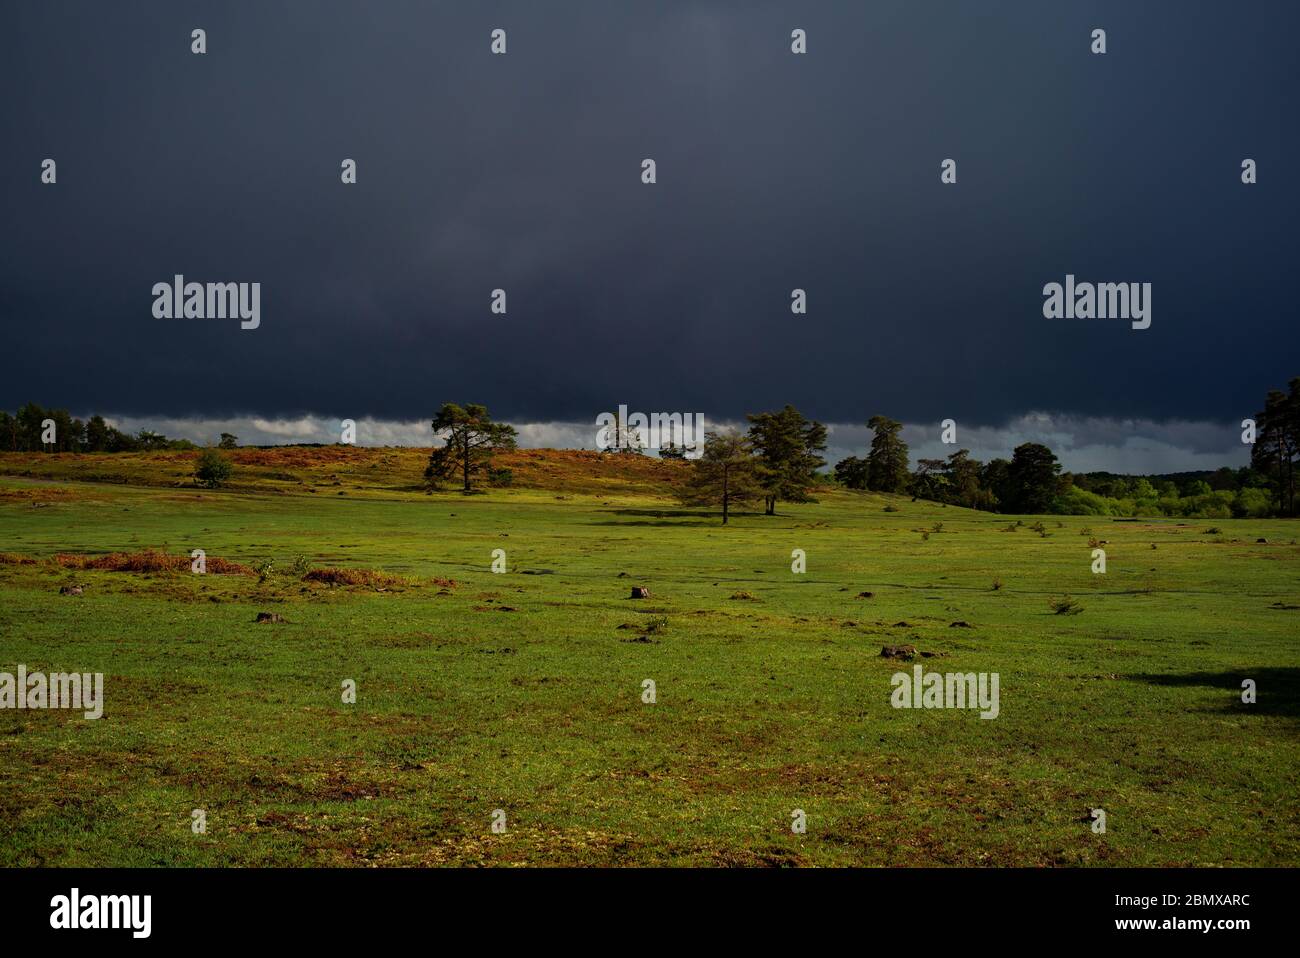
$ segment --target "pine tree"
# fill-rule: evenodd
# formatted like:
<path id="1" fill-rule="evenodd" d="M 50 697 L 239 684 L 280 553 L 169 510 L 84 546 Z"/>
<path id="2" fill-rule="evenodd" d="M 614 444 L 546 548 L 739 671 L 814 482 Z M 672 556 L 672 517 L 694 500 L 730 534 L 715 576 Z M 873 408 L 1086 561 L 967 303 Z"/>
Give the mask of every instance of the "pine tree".
<path id="1" fill-rule="evenodd" d="M 808 420 L 792 405 L 787 404 L 780 412 L 752 414 L 747 417 L 750 423 L 749 439 L 757 458 L 757 475 L 764 492 L 765 513 L 774 516 L 777 501 L 804 502 L 814 501 L 809 491 L 816 481 L 817 470 L 826 464 L 819 454 L 826 449 L 826 428 L 821 423 Z"/>
<path id="2" fill-rule="evenodd" d="M 445 446 L 433 449 L 424 476 L 431 486 L 459 476 L 463 484 L 463 492 L 470 492 L 473 478 L 488 469 L 496 451 L 515 449 L 517 432 L 511 425 L 493 422 L 485 406 L 472 404 L 462 407 L 453 403 L 445 403 L 431 424 L 436 437 L 446 432 Z"/>
<path id="3" fill-rule="evenodd" d="M 867 487 L 874 491 L 895 493 L 904 491 L 909 483 L 909 458 L 907 445 L 901 438 L 901 423 L 878 414 L 869 420 L 868 425 L 875 433 L 867 459 Z"/>
<path id="4" fill-rule="evenodd" d="M 762 495 L 749 438 L 735 433 L 710 433 L 706 434 L 702 456 L 691 461 L 690 475 L 677 497 L 686 505 L 720 505 L 722 512 L 722 522 L 726 525 L 732 507 L 754 500 Z"/>

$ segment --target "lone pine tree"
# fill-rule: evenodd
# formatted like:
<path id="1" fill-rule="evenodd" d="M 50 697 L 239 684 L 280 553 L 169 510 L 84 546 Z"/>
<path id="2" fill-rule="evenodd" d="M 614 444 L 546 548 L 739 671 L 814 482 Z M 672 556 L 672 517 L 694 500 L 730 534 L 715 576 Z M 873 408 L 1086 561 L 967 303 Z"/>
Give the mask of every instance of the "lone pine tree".
<path id="1" fill-rule="evenodd" d="M 494 454 L 500 450 L 507 450 L 516 448 L 517 431 L 508 424 L 494 422 L 484 405 L 470 404 L 463 406 L 445 402 L 432 422 L 435 439 L 441 434 L 446 433 L 445 446 L 433 450 L 424 474 L 426 481 L 432 486 L 456 477 L 461 477 L 464 492 L 470 492 L 473 478 L 489 468 Z"/>

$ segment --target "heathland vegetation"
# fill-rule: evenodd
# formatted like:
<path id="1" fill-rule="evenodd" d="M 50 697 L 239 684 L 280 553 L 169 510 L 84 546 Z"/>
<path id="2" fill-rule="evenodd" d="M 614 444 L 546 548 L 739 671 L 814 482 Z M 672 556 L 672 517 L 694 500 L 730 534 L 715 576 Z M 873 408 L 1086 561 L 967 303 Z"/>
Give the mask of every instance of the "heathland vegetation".
<path id="1" fill-rule="evenodd" d="M 962 448 L 941 459 L 921 458 L 913 468 L 900 421 L 879 414 L 868 420 L 874 439 L 863 457 L 849 456 L 825 472 L 828 429 L 787 404 L 781 410 L 749 414 L 747 432 L 710 432 L 699 451 L 669 445 L 660 452 L 663 464 L 680 468 L 660 475 L 683 504 L 717 506 L 724 524 L 736 510 L 761 503 L 764 515 L 775 515 L 778 503 L 815 503 L 815 491 L 832 483 L 851 490 L 898 494 L 921 500 L 991 512 L 1115 517 L 1254 518 L 1295 515 L 1296 460 L 1300 457 L 1300 379 L 1291 379 L 1288 392 L 1271 390 L 1254 421 L 1243 422 L 1243 440 L 1251 443 L 1249 466 L 1167 475 L 1126 475 L 1064 472 L 1053 450 L 1038 442 L 1021 443 L 1006 457 L 980 462 Z M 431 423 L 434 443 L 423 472 L 424 485 L 431 491 L 451 482 L 466 494 L 482 488 L 512 485 L 515 472 L 497 459 L 516 450 L 518 433 L 512 426 L 494 420 L 485 405 L 444 403 Z M 64 411 L 28 403 L 13 415 L 0 411 L 0 446 L 15 452 L 87 453 L 198 449 L 194 444 L 143 430 L 131 437 L 93 415 L 84 423 Z M 196 483 L 215 489 L 233 479 L 234 461 L 209 448 L 200 454 L 190 475 Z M 610 456 L 643 456 L 640 438 L 633 433 L 629 442 L 617 443 Z M 219 450 L 237 450 L 237 437 L 222 432 Z"/>

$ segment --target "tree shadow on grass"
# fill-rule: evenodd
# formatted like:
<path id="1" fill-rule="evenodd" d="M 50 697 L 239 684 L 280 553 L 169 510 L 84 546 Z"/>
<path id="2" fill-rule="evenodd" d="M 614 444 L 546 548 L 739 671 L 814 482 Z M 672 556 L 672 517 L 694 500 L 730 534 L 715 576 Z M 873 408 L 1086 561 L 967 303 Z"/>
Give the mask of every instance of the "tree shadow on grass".
<path id="1" fill-rule="evenodd" d="M 720 511 L 668 509 L 641 509 L 625 508 L 612 510 L 614 515 L 625 518 L 598 520 L 590 523 L 596 525 L 629 526 L 691 526 L 706 525 L 722 527 Z M 757 512 L 731 512 L 730 517 L 732 522 L 750 519 L 763 519 L 762 514 Z"/>
<path id="2" fill-rule="evenodd" d="M 1281 716 L 1300 719 L 1300 668 L 1288 667 L 1268 667 L 1229 671 L 1131 675 L 1131 679 L 1169 687 L 1207 686 L 1222 690 L 1225 704 L 1217 711 L 1233 714 Z M 1256 683 L 1256 703 L 1248 704 L 1241 702 L 1242 682 L 1248 678 Z"/>

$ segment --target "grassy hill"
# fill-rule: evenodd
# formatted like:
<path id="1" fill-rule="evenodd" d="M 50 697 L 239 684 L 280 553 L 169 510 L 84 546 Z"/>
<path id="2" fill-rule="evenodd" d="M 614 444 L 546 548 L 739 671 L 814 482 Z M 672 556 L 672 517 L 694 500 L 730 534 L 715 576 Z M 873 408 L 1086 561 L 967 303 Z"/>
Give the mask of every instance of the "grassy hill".
<path id="1" fill-rule="evenodd" d="M 424 492 L 422 475 L 431 449 L 408 447 L 377 448 L 336 445 L 241 448 L 227 452 L 236 469 L 229 491 L 293 494 L 380 494 Z M 513 472 L 512 488 L 549 490 L 569 493 L 669 495 L 682 474 L 682 464 L 646 456 L 613 455 L 579 450 L 524 449 L 498 454 L 493 465 Z M 200 451 L 161 451 L 126 453 L 0 453 L 0 476 L 186 488 L 195 484 L 192 477 Z"/>
<path id="2" fill-rule="evenodd" d="M 186 487 L 187 454 L 0 457 L 0 670 L 105 672 L 105 717 L 93 722 L 66 711 L 0 711 L 0 865 L 750 864 L 1293 865 L 1300 863 L 1300 812 L 1294 800 L 1300 757 L 1300 608 L 1294 523 L 1281 520 L 1110 521 L 1069 516 L 1035 521 L 837 490 L 772 517 L 744 513 L 729 525 L 667 499 L 676 465 L 593 453 L 520 451 L 498 463 L 515 470 L 515 486 L 470 497 L 418 488 L 426 451 L 302 447 L 236 452 L 237 488 L 214 491 Z M 1000 674 L 1000 715 L 990 721 L 969 710 L 891 708 L 891 676 L 919 664 L 929 670 Z M 197 547 L 241 574 L 190 574 L 187 562 L 144 561 L 151 552 L 184 558 Z M 931 658 L 882 659 L 885 644 L 910 644 Z M 1091 538 L 1108 551 L 1107 573 L 1091 573 Z M 1048 603 L 1068 592 L 1083 611 L 1058 616 Z M 1107 810 L 1108 832 L 1095 834 L 1086 818 L 1093 807 Z M 1241 703 L 1242 679 L 1258 682 L 1258 703 Z M 191 810 L 207 811 L 207 834 L 191 832 Z M 807 573 L 791 572 L 793 549 L 807 553 Z M 807 812 L 807 833 L 791 832 L 793 810 Z M 491 832 L 493 810 L 506 811 L 506 833 Z M 356 704 L 341 701 L 343 681 L 356 681 Z M 656 682 L 656 703 L 642 702 L 644 680 Z M 505 550 L 506 572 L 491 571 L 495 549 Z M 629 599 L 632 584 L 650 588 L 650 599 Z"/>

